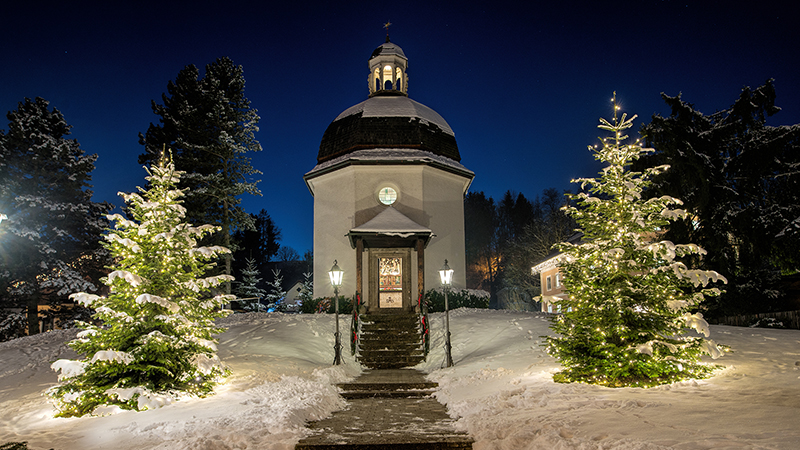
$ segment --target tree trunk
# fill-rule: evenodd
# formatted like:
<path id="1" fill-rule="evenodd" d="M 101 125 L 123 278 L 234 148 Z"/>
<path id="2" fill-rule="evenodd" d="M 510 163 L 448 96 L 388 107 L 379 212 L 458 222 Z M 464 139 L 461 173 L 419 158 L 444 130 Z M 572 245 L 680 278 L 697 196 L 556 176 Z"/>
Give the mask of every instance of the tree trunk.
<path id="1" fill-rule="evenodd" d="M 226 248 L 230 249 L 231 245 L 230 232 L 230 228 L 229 223 L 230 221 L 228 205 L 228 198 L 223 198 L 223 222 L 222 227 L 223 237 L 223 241 Z M 225 265 L 225 274 L 230 276 L 232 272 L 232 257 L 231 253 L 227 253 L 224 255 Z M 231 294 L 231 282 L 225 282 L 225 291 L 227 295 Z"/>
<path id="2" fill-rule="evenodd" d="M 39 327 L 38 306 L 38 300 L 36 296 L 32 295 L 27 298 L 27 303 L 28 335 L 32 335 L 40 333 Z"/>

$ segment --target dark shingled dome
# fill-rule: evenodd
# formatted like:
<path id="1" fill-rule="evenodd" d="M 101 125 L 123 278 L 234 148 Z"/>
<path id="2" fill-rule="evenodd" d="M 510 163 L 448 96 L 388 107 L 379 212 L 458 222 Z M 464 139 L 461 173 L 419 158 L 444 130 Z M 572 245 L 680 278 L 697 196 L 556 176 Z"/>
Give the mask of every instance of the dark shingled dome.
<path id="1" fill-rule="evenodd" d="M 318 155 L 318 164 L 359 150 L 374 149 L 415 149 L 427 151 L 460 162 L 460 156 L 453 131 L 444 119 L 437 113 L 428 107 L 401 95 L 376 95 L 344 111 L 329 125 L 323 136 Z"/>

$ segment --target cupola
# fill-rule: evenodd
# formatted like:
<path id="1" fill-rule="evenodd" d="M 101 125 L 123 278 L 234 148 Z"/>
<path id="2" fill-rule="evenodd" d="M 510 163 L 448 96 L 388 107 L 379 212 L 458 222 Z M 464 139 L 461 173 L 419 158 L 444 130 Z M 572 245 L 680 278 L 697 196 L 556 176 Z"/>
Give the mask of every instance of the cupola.
<path id="1" fill-rule="evenodd" d="M 399 46 L 391 42 L 387 33 L 386 42 L 375 49 L 372 54 L 369 61 L 369 68 L 370 72 L 368 78 L 370 97 L 378 95 L 402 95 L 407 96 L 407 89 L 408 79 L 407 72 L 408 60 L 403 51 Z"/>

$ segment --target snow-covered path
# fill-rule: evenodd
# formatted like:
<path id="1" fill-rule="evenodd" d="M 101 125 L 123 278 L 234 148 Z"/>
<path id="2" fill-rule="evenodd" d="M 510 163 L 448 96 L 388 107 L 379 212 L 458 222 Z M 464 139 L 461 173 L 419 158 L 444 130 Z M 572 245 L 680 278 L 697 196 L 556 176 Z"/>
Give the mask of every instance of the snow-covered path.
<path id="1" fill-rule="evenodd" d="M 586 385 L 553 383 L 550 376 L 559 366 L 540 348 L 541 336 L 549 333 L 546 317 L 531 313 L 461 309 L 450 313 L 455 367 L 442 370 L 442 315 L 432 316 L 433 343 L 429 360 L 419 366 L 441 385 L 436 397 L 460 418 L 456 424 L 476 439 L 475 449 L 796 449 L 800 440 L 800 331 L 712 326 L 712 338 L 734 350 L 715 362 L 727 367 L 710 380 L 692 381 L 651 389 L 612 389 Z M 291 449 L 304 432 L 304 422 L 322 417 L 344 405 L 332 384 L 355 377 L 362 370 L 346 351 L 346 365 L 332 368 L 333 317 L 314 315 L 244 314 L 225 319 L 229 330 L 220 337 L 220 356 L 235 372 L 212 398 L 181 401 L 155 411 L 118 413 L 113 416 L 54 420 L 43 391 L 57 381 L 49 362 L 72 354 L 64 344 L 75 332 L 57 331 L 0 344 L 0 442 L 27 440 L 31 449 L 225 449 Z"/>

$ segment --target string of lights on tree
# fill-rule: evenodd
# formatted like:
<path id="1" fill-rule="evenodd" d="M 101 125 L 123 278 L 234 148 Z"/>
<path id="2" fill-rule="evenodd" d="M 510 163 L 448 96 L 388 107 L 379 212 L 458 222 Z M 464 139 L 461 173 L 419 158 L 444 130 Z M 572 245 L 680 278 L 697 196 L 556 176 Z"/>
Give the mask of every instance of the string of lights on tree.
<path id="1" fill-rule="evenodd" d="M 667 196 L 645 199 L 643 195 L 652 177 L 669 169 L 666 165 L 650 168 L 642 172 L 631 172 L 629 165 L 643 154 L 654 150 L 642 148 L 639 139 L 630 144 L 624 130 L 631 127 L 636 116 L 619 115 L 620 107 L 613 96 L 614 115 L 611 122 L 601 118 L 599 128 L 611 133 L 610 137 L 601 138 L 602 146 L 589 147 L 596 159 L 605 164 L 599 177 L 573 180 L 581 185 L 581 192 L 570 196 L 574 204 L 563 209 L 575 219 L 584 235 L 581 242 L 560 244 L 560 268 L 568 298 L 558 301 L 562 314 L 554 317 L 551 327 L 558 335 L 547 338 L 546 350 L 561 362 L 564 368 L 553 376 L 557 382 L 583 382 L 614 387 L 630 386 L 647 387 L 687 379 L 709 377 L 715 366 L 702 363 L 699 358 L 705 353 L 717 358 L 722 354 L 719 346 L 709 338 L 709 327 L 699 312 L 693 312 L 706 297 L 721 293 L 712 283 L 728 281 L 717 272 L 691 269 L 686 265 L 690 256 L 700 257 L 706 252 L 695 244 L 678 244 L 660 239 L 663 229 L 672 221 L 686 216 L 679 199 Z"/>
<path id="2" fill-rule="evenodd" d="M 195 227 L 183 221 L 185 210 L 178 199 L 184 194 L 176 187 L 183 172 L 176 172 L 171 157 L 163 159 L 147 178 L 151 187 L 139 194 L 122 194 L 129 206 L 133 221 L 114 213 L 108 217 L 117 225 L 105 235 L 105 244 L 116 262 L 112 270 L 102 281 L 111 288 L 107 298 L 82 292 L 70 297 L 95 310 L 92 323 L 78 323 L 83 330 L 69 345 L 84 358 L 77 360 L 57 360 L 51 367 L 59 373 L 59 384 L 48 391 L 61 417 L 101 414 L 114 409 L 144 410 L 165 405 L 183 396 L 204 396 L 211 393 L 214 387 L 227 372 L 218 357 L 215 335 L 223 331 L 212 322 L 228 313 L 221 308 L 234 296 L 212 294 L 213 288 L 233 278 L 227 275 L 206 276 L 216 257 L 229 252 L 224 246 L 198 247 L 197 240 L 220 229 L 210 225 Z"/>

